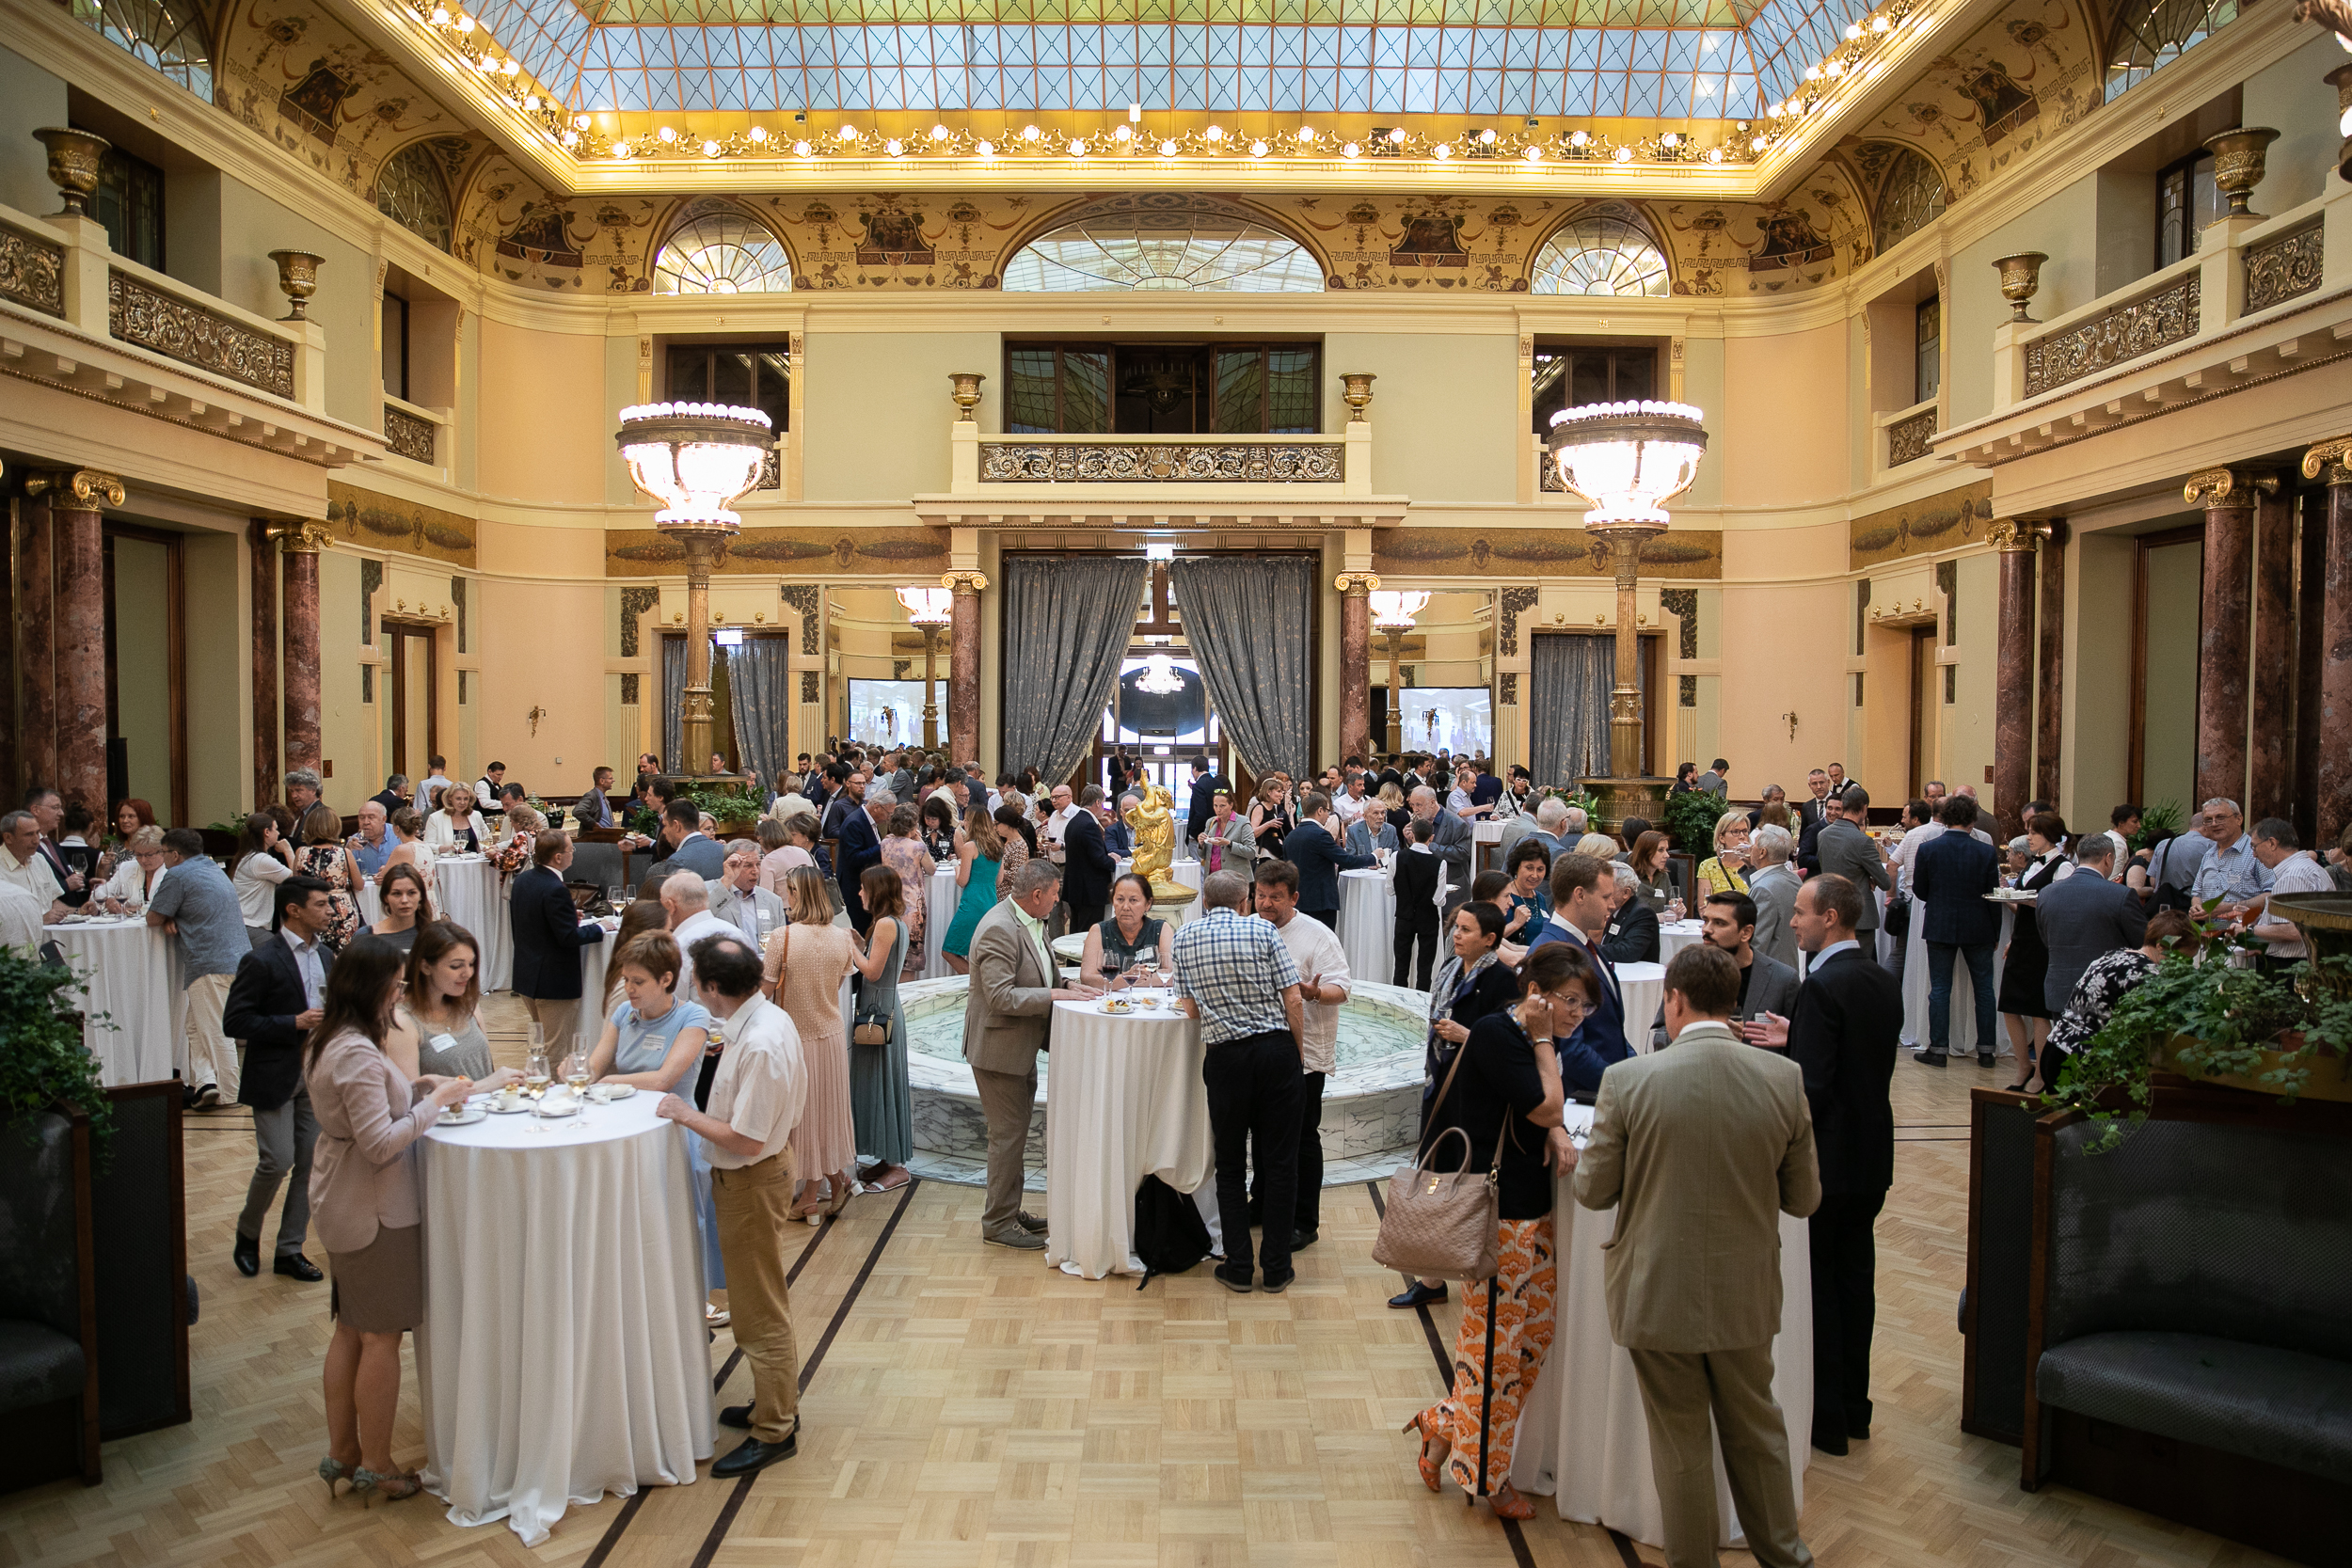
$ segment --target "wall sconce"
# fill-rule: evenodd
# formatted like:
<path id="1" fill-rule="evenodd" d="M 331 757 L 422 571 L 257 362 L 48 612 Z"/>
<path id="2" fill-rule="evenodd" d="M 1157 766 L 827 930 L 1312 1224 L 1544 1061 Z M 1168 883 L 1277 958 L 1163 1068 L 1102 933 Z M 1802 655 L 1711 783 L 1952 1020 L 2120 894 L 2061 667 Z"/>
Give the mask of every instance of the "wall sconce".
<path id="1" fill-rule="evenodd" d="M 1795 741 L 1799 726 L 1799 715 L 1793 710 L 1788 710 L 1779 716 L 1788 725 L 1789 738 L 1791 742 Z"/>
<path id="2" fill-rule="evenodd" d="M 541 720 L 548 716 L 548 710 L 541 706 L 534 705 L 527 714 L 531 733 L 534 737 Z"/>

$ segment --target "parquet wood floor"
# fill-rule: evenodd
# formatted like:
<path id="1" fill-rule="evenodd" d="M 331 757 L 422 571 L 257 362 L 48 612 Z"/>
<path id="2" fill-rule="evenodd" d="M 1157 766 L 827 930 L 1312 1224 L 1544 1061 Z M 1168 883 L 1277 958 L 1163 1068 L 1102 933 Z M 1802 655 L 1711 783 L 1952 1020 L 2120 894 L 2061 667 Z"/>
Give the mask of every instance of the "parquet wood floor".
<path id="1" fill-rule="evenodd" d="M 1228 1295 L 1202 1270 L 1151 1285 L 1074 1280 L 977 1239 L 977 1190 L 924 1182 L 908 1194 L 862 1196 L 829 1227 L 808 1230 L 793 1301 L 807 1385 L 801 1454 L 743 1484 L 710 1481 L 574 1509 L 536 1551 L 503 1528 L 455 1528 L 430 1497 L 372 1509 L 326 1497 L 311 1472 L 323 1447 L 318 1368 L 329 1329 L 326 1287 L 234 1274 L 229 1240 L 253 1155 L 247 1117 L 225 1111 L 188 1122 L 190 1250 L 204 1312 L 193 1335 L 195 1422 L 107 1445 L 102 1487 L 60 1483 L 0 1497 L 0 1565 L 200 1565 L 204 1568 L 480 1568 L 548 1564 L 620 1568 L 1613 1568 L 1663 1557 L 1551 1515 L 1547 1500 L 1515 1541 L 1486 1510 L 1422 1488 L 1399 1424 L 1436 1395 L 1440 1376 L 1421 1320 L 1384 1307 L 1398 1280 L 1369 1259 L 1377 1221 L 1367 1187 L 1327 1191 L 1321 1243 L 1299 1257 L 1298 1283 L 1282 1297 Z M 1966 1094 L 1976 1069 L 1920 1070 L 1898 1068 L 1899 1178 L 1881 1226 L 1876 1435 L 1842 1460 L 1816 1455 L 1807 1476 L 1804 1535 L 1828 1568 L 2237 1567 L 2278 1560 L 2074 1493 L 2018 1491 L 2015 1449 L 1960 1433 L 1955 1304 L 1963 1271 Z M 501 994 L 485 1010 L 500 1058 L 520 1059 L 521 1007 Z M 411 1368 L 396 1449 L 410 1464 L 422 1456 Z M 724 1331 L 711 1352 L 715 1373 L 733 1350 Z M 748 1398 L 748 1375 L 736 1370 L 723 1392 Z"/>

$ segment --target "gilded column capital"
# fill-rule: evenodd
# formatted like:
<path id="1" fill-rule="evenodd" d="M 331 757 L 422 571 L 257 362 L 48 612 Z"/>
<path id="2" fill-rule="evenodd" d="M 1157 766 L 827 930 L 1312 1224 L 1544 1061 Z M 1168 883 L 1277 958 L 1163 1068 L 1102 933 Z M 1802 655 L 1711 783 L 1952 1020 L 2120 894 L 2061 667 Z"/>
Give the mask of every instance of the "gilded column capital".
<path id="1" fill-rule="evenodd" d="M 126 491 L 120 480 L 111 474 L 90 469 L 41 469 L 28 473 L 24 485 L 29 498 L 56 493 L 49 504 L 77 510 L 94 511 L 124 505 Z"/>
<path id="2" fill-rule="evenodd" d="M 1340 574 L 1334 580 L 1334 589 L 1348 597 L 1361 597 L 1379 588 L 1381 580 L 1376 574 L 1367 571 L 1352 571 Z"/>
<path id="3" fill-rule="evenodd" d="M 2321 443 L 2308 450 L 2301 460 L 2300 470 L 2305 479 L 2315 480 L 2324 477 L 2329 485 L 2352 484 L 2352 436 L 2344 436 Z"/>
<path id="4" fill-rule="evenodd" d="M 2268 472 L 2220 467 L 2197 473 L 2187 480 L 2184 488 L 2185 502 L 2193 505 L 2202 502 L 2207 508 L 2249 509 L 2255 505 L 2257 493 L 2275 495 L 2279 488 L 2278 476 Z"/>
<path id="5" fill-rule="evenodd" d="M 299 519 L 269 524 L 268 533 L 283 554 L 320 554 L 331 545 L 331 537 L 326 522 L 316 519 Z"/>
<path id="6" fill-rule="evenodd" d="M 956 595 L 977 595 L 988 588 L 989 582 L 984 574 L 977 570 L 958 569 L 942 574 L 941 586 L 950 589 Z"/>
<path id="7" fill-rule="evenodd" d="M 2050 524 L 2023 518 L 1998 518 L 1989 525 L 1986 534 L 1987 541 L 1999 554 L 2034 553 L 2051 531 Z"/>

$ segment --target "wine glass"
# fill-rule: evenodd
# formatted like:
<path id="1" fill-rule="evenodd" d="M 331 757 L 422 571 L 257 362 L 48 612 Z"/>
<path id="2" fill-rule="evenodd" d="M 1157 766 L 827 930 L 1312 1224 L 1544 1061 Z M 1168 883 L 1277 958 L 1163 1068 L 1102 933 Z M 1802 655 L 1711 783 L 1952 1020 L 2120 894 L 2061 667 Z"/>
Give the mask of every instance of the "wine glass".
<path id="1" fill-rule="evenodd" d="M 587 1053 L 576 1050 L 564 1058 L 563 1072 L 564 1081 L 577 1098 L 583 1094 L 590 1077 Z"/>
<path id="2" fill-rule="evenodd" d="M 548 1056 L 543 1044 L 534 1038 L 527 1056 L 524 1071 L 524 1085 L 526 1092 L 533 1099 L 542 1098 L 551 1083 L 551 1074 Z M 537 1026 L 533 1025 L 533 1034 L 537 1033 Z"/>

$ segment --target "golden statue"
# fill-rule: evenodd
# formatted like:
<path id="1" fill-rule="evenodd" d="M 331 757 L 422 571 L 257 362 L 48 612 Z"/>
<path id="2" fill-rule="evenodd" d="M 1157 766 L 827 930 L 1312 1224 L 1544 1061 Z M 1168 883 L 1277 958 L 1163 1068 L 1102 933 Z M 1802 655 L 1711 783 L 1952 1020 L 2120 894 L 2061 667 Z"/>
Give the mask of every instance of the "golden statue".
<path id="1" fill-rule="evenodd" d="M 1180 895 L 1188 902 L 1193 891 L 1170 880 L 1169 874 L 1173 856 L 1172 795 L 1162 785 L 1147 783 L 1141 800 L 1122 816 L 1134 835 L 1133 872 L 1143 877 L 1152 887 L 1155 901 Z"/>

